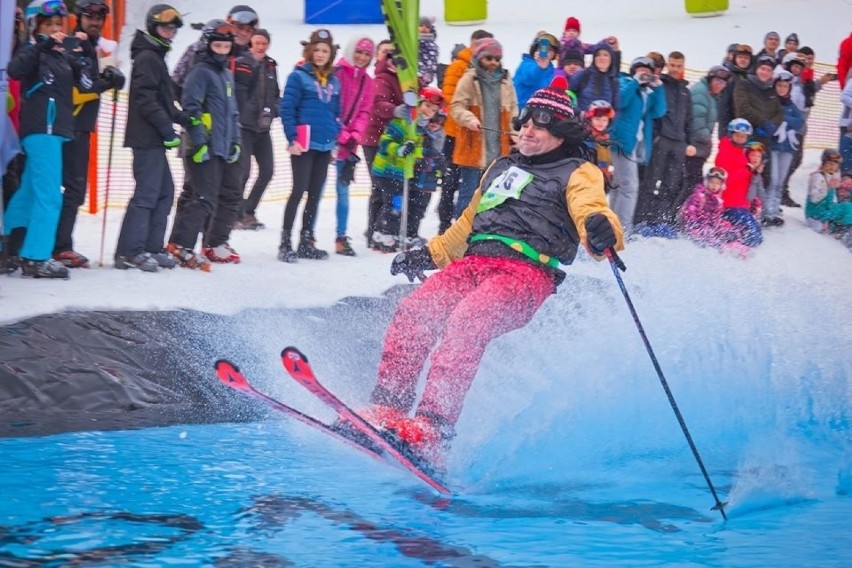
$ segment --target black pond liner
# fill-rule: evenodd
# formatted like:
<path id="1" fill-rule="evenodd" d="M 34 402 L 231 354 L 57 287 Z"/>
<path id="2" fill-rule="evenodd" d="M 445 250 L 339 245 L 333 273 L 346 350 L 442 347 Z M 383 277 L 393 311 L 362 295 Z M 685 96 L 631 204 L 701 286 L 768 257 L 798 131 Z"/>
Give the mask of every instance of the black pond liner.
<path id="1" fill-rule="evenodd" d="M 394 286 L 380 298 L 348 297 L 328 307 L 295 309 L 247 309 L 230 316 L 188 310 L 148 312 L 142 311 L 78 311 L 44 315 L 0 327 L 0 437 L 40 436 L 72 431 L 127 429 L 182 424 L 198 424 L 257 420 L 268 412 L 246 398 L 235 396 L 214 377 L 213 364 L 219 358 L 230 358 L 243 369 L 260 364 L 261 350 L 267 358 L 271 341 L 281 341 L 279 349 L 293 343 L 309 355 L 343 357 L 354 378 L 368 382 L 373 379 L 385 330 L 398 301 L 413 289 L 410 285 Z"/>

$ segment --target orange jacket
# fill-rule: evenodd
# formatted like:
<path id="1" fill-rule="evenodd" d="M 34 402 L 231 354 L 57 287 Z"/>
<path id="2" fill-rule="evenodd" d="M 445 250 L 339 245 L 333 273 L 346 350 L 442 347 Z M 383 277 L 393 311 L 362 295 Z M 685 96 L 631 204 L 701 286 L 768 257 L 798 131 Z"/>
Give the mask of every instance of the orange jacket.
<path id="1" fill-rule="evenodd" d="M 444 95 L 445 101 L 450 102 L 453 98 L 459 81 L 464 74 L 470 67 L 472 56 L 472 51 L 469 46 L 460 51 L 455 60 L 451 62 L 445 70 L 442 89 Z M 445 120 L 444 127 L 445 135 L 455 137 L 459 128 L 458 124 L 448 115 Z"/>
<path id="2" fill-rule="evenodd" d="M 483 100 L 481 88 L 476 77 L 476 69 L 471 68 L 463 75 L 458 84 L 451 104 L 449 113 L 459 126 L 457 133 L 452 162 L 456 165 L 481 169 L 485 169 L 489 164 L 485 163 L 486 156 L 485 139 L 482 131 L 473 131 L 467 127 L 473 118 L 483 121 L 482 108 Z M 518 115 L 518 105 L 513 83 L 507 71 L 501 82 L 500 95 L 500 128 L 504 133 L 500 136 L 502 156 L 508 155 L 512 142 L 509 135 L 512 118 Z"/>

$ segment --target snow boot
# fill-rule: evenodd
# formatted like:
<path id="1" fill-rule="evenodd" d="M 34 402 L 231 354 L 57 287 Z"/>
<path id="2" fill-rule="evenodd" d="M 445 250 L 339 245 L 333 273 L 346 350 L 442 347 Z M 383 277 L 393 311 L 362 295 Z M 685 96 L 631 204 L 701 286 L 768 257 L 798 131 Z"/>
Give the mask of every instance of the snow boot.
<path id="1" fill-rule="evenodd" d="M 296 253 L 299 258 L 318 260 L 324 260 L 328 258 L 328 253 L 324 250 L 316 248 L 316 240 L 313 234 L 309 231 L 303 231 L 300 240 Z"/>
<path id="2" fill-rule="evenodd" d="M 340 255 L 353 257 L 357 255 L 351 245 L 351 241 L 348 237 L 344 236 L 336 237 L 335 246 L 335 252 Z"/>
<path id="3" fill-rule="evenodd" d="M 298 257 L 292 248 L 291 239 L 289 235 L 282 234 L 282 239 L 279 246 L 278 257 L 279 261 L 287 263 L 294 263 L 298 262 Z"/>

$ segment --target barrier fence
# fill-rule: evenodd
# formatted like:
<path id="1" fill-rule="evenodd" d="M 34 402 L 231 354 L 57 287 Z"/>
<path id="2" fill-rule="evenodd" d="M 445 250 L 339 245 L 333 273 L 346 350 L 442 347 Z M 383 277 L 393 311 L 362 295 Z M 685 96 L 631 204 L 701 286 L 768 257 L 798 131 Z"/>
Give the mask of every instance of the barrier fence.
<path id="1" fill-rule="evenodd" d="M 83 208 L 90 213 L 96 213 L 106 204 L 107 172 L 109 167 L 109 190 L 108 207 L 113 208 L 125 208 L 133 193 L 135 184 L 132 172 L 132 154 L 130 149 L 123 146 L 128 107 L 127 92 L 121 91 L 116 106 L 115 132 L 111 134 L 113 107 L 112 95 L 106 92 L 102 98 L 97 133 L 92 145 L 98 149 L 92 155 L 89 195 Z M 832 80 L 824 86 L 817 96 L 809 118 L 805 147 L 820 149 L 837 147 L 839 134 L 837 123 L 841 111 L 839 83 Z M 262 201 L 283 201 L 289 196 L 292 185 L 292 174 L 281 123 L 276 119 L 272 126 L 272 134 L 275 162 L 275 173 Z M 364 159 L 356 167 L 355 181 L 350 185 L 350 196 L 364 196 L 370 193 L 370 182 Z M 177 151 L 168 151 L 169 160 L 176 187 L 176 194 L 180 193 L 184 177 L 183 167 Z M 336 168 L 330 167 L 325 196 L 334 195 Z M 815 68 L 817 78 L 824 73 L 835 71 L 833 65 L 816 63 Z M 693 82 L 701 78 L 706 71 L 687 69 L 686 79 Z M 253 163 L 252 172 L 247 187 L 251 188 L 256 172 L 256 167 Z M 109 160 L 110 138 L 113 144 L 111 164 Z"/>

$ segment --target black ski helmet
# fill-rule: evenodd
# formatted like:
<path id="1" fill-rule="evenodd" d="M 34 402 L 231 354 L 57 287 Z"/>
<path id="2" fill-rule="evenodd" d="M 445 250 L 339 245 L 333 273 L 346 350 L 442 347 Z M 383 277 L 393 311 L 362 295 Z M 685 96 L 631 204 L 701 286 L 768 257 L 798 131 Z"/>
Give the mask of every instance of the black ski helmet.
<path id="1" fill-rule="evenodd" d="M 165 25 L 172 24 L 179 28 L 183 26 L 183 22 L 179 12 L 173 6 L 166 4 L 156 4 L 149 9 L 146 15 L 146 31 L 151 35 L 159 37 L 156 31 L 157 25 Z"/>
<path id="2" fill-rule="evenodd" d="M 78 16 L 82 14 L 95 13 L 101 14 L 105 16 L 111 12 L 106 0 L 78 0 L 75 6 L 75 11 Z"/>
<path id="3" fill-rule="evenodd" d="M 235 43 L 235 30 L 234 26 L 225 20 L 217 18 L 209 21 L 205 24 L 202 30 L 202 39 L 209 52 L 211 43 L 217 41 L 225 41 Z"/>

